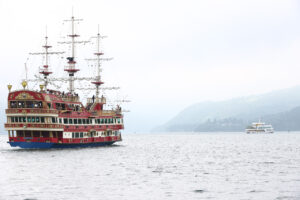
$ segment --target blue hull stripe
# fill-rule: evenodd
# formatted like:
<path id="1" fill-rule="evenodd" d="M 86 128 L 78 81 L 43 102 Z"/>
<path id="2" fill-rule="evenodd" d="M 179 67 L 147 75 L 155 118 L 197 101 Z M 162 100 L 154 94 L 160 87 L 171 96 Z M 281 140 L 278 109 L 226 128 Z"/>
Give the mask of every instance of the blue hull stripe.
<path id="1" fill-rule="evenodd" d="M 18 147 L 30 149 L 39 149 L 58 148 L 69 148 L 88 147 L 93 147 L 110 145 L 114 143 L 116 141 L 111 141 L 113 142 L 107 142 L 89 143 L 85 143 L 69 144 L 53 143 L 49 143 L 31 142 L 8 142 L 11 146 L 12 147 Z"/>

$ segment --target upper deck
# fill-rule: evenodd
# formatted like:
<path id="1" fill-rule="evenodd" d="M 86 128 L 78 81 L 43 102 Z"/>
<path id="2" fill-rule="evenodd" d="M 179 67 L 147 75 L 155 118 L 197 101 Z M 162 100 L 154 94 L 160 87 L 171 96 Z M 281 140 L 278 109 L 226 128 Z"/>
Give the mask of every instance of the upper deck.
<path id="1" fill-rule="evenodd" d="M 9 93 L 8 98 L 8 109 L 6 109 L 6 113 L 9 117 L 9 115 L 35 114 L 44 115 L 59 115 L 65 117 L 72 117 L 76 116 L 97 118 L 100 117 L 122 117 L 121 109 L 111 110 L 104 110 L 103 106 L 106 102 L 106 98 L 102 97 L 98 99 L 91 98 L 87 99 L 87 105 L 86 107 L 79 101 L 79 97 L 76 93 L 76 95 L 65 94 L 57 91 L 50 91 L 46 92 L 44 91 L 20 90 L 18 91 L 14 91 Z"/>

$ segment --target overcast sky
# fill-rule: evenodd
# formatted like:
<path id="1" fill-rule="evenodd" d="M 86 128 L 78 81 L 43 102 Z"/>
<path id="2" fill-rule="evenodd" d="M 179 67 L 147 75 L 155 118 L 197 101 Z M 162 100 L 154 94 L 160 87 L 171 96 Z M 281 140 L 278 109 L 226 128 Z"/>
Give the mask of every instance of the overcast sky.
<path id="1" fill-rule="evenodd" d="M 242 96 L 246 96 L 294 86 L 300 84 L 300 62 L 299 58 L 300 48 L 300 14 L 299 1 L 287 0 L 155 0 L 148 1 L 138 0 L 100 0 L 68 1 L 54 0 L 48 1 L 28 0 L 24 1 L 6 0 L 0 0 L 0 19 L 1 29 L 0 36 L 1 94 L 4 98 L 0 99 L 2 111 L 6 106 L 7 89 L 6 84 L 13 83 L 13 89 L 20 87 L 20 81 L 24 76 L 24 64 L 28 57 L 28 53 L 34 51 L 41 51 L 41 43 L 45 34 L 45 26 L 47 25 L 49 38 L 54 50 L 57 44 L 66 29 L 62 20 L 70 18 L 73 5 L 75 17 L 85 19 L 77 26 L 82 40 L 97 33 L 97 25 L 100 24 L 101 33 L 108 36 L 103 43 L 103 49 L 108 57 L 114 57 L 113 61 L 103 64 L 103 80 L 108 86 L 115 85 L 122 87 L 121 93 L 133 102 L 123 106 L 131 111 L 125 114 L 127 132 L 147 131 L 153 127 L 166 122 L 185 107 L 198 102 L 209 100 L 217 101 Z M 52 69 L 59 69 L 62 76 L 64 63 L 57 64 L 53 61 Z M 83 70 L 89 67 L 83 62 L 78 67 L 82 70 L 77 76 L 85 75 Z M 29 69 L 37 68 L 32 60 L 28 64 Z"/>

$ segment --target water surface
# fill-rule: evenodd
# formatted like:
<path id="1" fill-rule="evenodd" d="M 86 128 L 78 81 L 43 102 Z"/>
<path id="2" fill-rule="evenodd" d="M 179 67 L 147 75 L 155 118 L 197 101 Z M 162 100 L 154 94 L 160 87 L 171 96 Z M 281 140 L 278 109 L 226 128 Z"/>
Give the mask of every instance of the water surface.
<path id="1" fill-rule="evenodd" d="M 107 147 L 67 149 L 35 150 L 27 150 L 12 148 L 6 144 L 7 136 L 0 135 L 0 199 L 120 199 L 187 199 L 228 199 L 232 200 L 253 199 L 269 200 L 300 199 L 300 133 L 278 133 L 267 135 L 249 135 L 242 133 L 182 133 L 178 134 L 123 134 L 123 142 Z"/>

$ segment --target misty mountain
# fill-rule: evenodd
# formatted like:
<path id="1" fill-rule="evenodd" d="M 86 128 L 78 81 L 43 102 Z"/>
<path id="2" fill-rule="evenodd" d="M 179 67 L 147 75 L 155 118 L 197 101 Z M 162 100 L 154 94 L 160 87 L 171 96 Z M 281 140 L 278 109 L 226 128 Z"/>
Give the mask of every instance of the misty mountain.
<path id="1" fill-rule="evenodd" d="M 161 126 L 154 129 L 156 131 L 243 131 L 247 125 L 255 121 L 261 120 L 272 124 L 276 130 L 300 130 L 300 86 L 291 88 L 275 91 L 266 94 L 237 98 L 229 100 L 216 102 L 204 102 L 189 106 L 168 122 Z"/>

